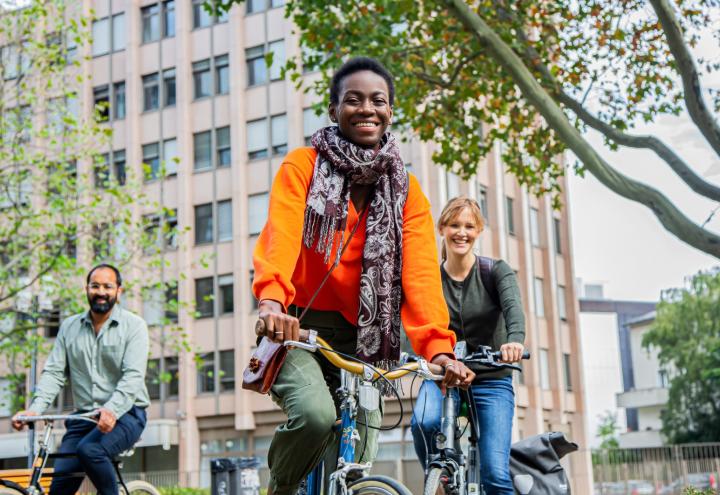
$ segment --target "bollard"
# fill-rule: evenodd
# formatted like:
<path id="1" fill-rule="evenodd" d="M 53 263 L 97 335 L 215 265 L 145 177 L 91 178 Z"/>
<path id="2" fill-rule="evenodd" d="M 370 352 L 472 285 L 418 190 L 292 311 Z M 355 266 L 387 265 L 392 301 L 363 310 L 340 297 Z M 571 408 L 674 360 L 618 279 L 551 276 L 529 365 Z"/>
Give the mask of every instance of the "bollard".
<path id="1" fill-rule="evenodd" d="M 260 487 L 259 474 L 260 462 L 258 458 L 254 457 L 231 458 L 233 465 L 233 469 L 230 474 L 231 495 L 260 495 Z"/>
<path id="2" fill-rule="evenodd" d="M 231 471 L 235 471 L 235 466 L 231 459 L 225 458 L 215 458 L 210 460 L 211 476 L 211 495 L 235 495 L 231 488 Z"/>

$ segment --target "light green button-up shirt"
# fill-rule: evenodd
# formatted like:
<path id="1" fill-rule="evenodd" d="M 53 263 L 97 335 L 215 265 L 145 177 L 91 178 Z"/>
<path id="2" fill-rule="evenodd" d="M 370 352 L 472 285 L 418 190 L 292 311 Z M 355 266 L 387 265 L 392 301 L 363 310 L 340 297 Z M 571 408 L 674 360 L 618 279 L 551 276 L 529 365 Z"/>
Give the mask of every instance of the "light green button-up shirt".
<path id="1" fill-rule="evenodd" d="M 89 312 L 72 316 L 63 321 L 53 348 L 41 375 L 30 410 L 42 414 L 52 403 L 69 376 L 71 381 L 74 409 L 90 411 L 100 407 L 108 408 L 118 419 L 133 406 L 147 407 L 150 402 L 145 383 L 149 345 L 147 325 L 142 318 L 116 305 L 96 337 Z"/>

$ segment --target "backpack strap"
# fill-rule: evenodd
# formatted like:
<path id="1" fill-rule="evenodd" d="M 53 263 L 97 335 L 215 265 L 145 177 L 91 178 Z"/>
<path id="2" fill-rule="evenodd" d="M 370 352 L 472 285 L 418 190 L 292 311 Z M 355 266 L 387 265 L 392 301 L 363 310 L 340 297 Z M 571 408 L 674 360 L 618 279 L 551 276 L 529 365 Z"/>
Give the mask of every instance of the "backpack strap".
<path id="1" fill-rule="evenodd" d="M 493 276 L 492 275 L 492 270 L 496 260 L 488 257 L 478 256 L 476 258 L 477 265 L 482 283 L 484 287 L 497 307 L 500 308 L 500 303 L 498 290 Z"/>

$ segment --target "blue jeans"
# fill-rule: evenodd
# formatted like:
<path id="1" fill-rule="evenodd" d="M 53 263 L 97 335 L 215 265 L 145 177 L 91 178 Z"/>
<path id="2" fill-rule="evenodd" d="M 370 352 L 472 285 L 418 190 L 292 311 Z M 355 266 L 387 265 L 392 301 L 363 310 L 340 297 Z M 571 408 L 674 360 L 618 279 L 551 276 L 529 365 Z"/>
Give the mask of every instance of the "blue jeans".
<path id="1" fill-rule="evenodd" d="M 75 495 L 83 481 L 82 477 L 72 476 L 72 473 L 85 472 L 96 488 L 99 495 L 117 495 L 119 491 L 116 473 L 111 461 L 118 454 L 131 448 L 138 440 L 146 425 L 146 414 L 144 409 L 134 406 L 130 410 L 119 418 L 111 432 L 104 434 L 98 430 L 95 424 L 81 420 L 69 420 L 65 421 L 66 431 L 57 453 L 74 453 L 77 457 L 59 458 L 55 460 L 54 469 L 55 475 L 50 486 L 50 495 Z"/>
<path id="2" fill-rule="evenodd" d="M 481 385 L 472 385 L 472 392 L 478 417 L 480 434 L 478 441 L 478 453 L 481 466 L 481 480 L 486 495 L 513 495 L 514 491 L 509 468 L 509 461 L 514 410 L 514 393 L 511 376 L 503 378 L 484 380 Z M 443 396 L 436 382 L 426 381 L 422 385 L 414 409 L 411 424 L 415 449 L 421 463 L 425 468 L 429 448 L 430 453 L 436 453 L 434 435 L 440 428 L 442 413 Z M 458 394 L 457 389 L 451 389 L 450 393 Z"/>

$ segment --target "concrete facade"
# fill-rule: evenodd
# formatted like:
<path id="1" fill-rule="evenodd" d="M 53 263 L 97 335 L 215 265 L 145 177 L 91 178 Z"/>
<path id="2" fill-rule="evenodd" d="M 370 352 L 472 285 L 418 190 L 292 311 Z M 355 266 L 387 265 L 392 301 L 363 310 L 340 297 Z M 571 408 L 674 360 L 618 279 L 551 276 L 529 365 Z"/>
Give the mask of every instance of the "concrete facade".
<path id="1" fill-rule="evenodd" d="M 184 483 L 208 486 L 210 457 L 228 455 L 256 455 L 264 460 L 275 427 L 283 421 L 283 413 L 266 397 L 241 390 L 239 381 L 255 340 L 252 330 L 256 312 L 250 289 L 253 246 L 267 214 L 267 192 L 287 150 L 304 144 L 306 137 L 325 122 L 305 110 L 317 100 L 258 65 L 258 56 L 273 50 L 276 60 L 299 53 L 297 39 L 277 0 L 256 1 L 232 9 L 227 19 L 214 19 L 199 11 L 197 1 L 85 0 L 82 7 L 96 11 L 96 36 L 109 36 L 109 47 L 96 46 L 83 68 L 93 78 L 83 86 L 81 108 L 88 113 L 105 86 L 110 91 L 111 116 L 119 106 L 122 87 L 123 117 L 112 117 L 113 157 L 124 156 L 126 169 L 142 174 L 142 162 L 166 162 L 169 174 L 146 182 L 147 194 L 176 212 L 177 226 L 191 228 L 179 240 L 180 249 L 166 250 L 167 268 L 157 275 L 166 280 L 179 279 L 178 296 L 180 301 L 196 301 L 202 289 L 216 295 L 205 316 L 197 319 L 188 311 L 180 311 L 178 324 L 187 332 L 197 353 L 204 355 L 205 367 L 197 370 L 193 354 L 159 343 L 170 329 L 154 326 L 155 343 L 151 355 L 160 370 L 173 376 L 170 383 L 159 385 L 149 412 L 150 425 L 126 471 L 179 472 Z M 527 316 L 527 345 L 534 358 L 525 363 L 523 376 L 516 379 L 516 439 L 551 430 L 562 430 L 583 449 L 587 448 L 583 376 L 568 208 L 553 212 L 549 198 L 530 197 L 504 169 L 498 146 L 471 180 L 463 181 L 431 163 L 432 146 L 412 140 L 402 145 L 402 155 L 432 203 L 435 217 L 447 199 L 463 193 L 481 201 L 488 220 L 478 246 L 480 254 L 504 259 L 517 271 Z M 404 480 L 416 492 L 418 469 L 409 432 L 410 414 L 406 413 L 400 429 L 384 433 L 376 469 Z M 8 417 L 0 418 L 0 445 L 16 445 L 0 452 L 2 468 L 23 463 L 24 438 L 10 432 Z M 590 493 L 590 461 L 586 449 L 566 459 L 574 494 Z M 154 308 L 148 301 L 128 301 L 128 306 L 152 321 Z M 214 221 L 209 240 L 197 238 L 207 211 Z M 399 411 L 397 403 L 388 403 L 385 423 L 393 424 Z M 125 273 L 126 278 L 142 279 L 146 273 Z"/>

